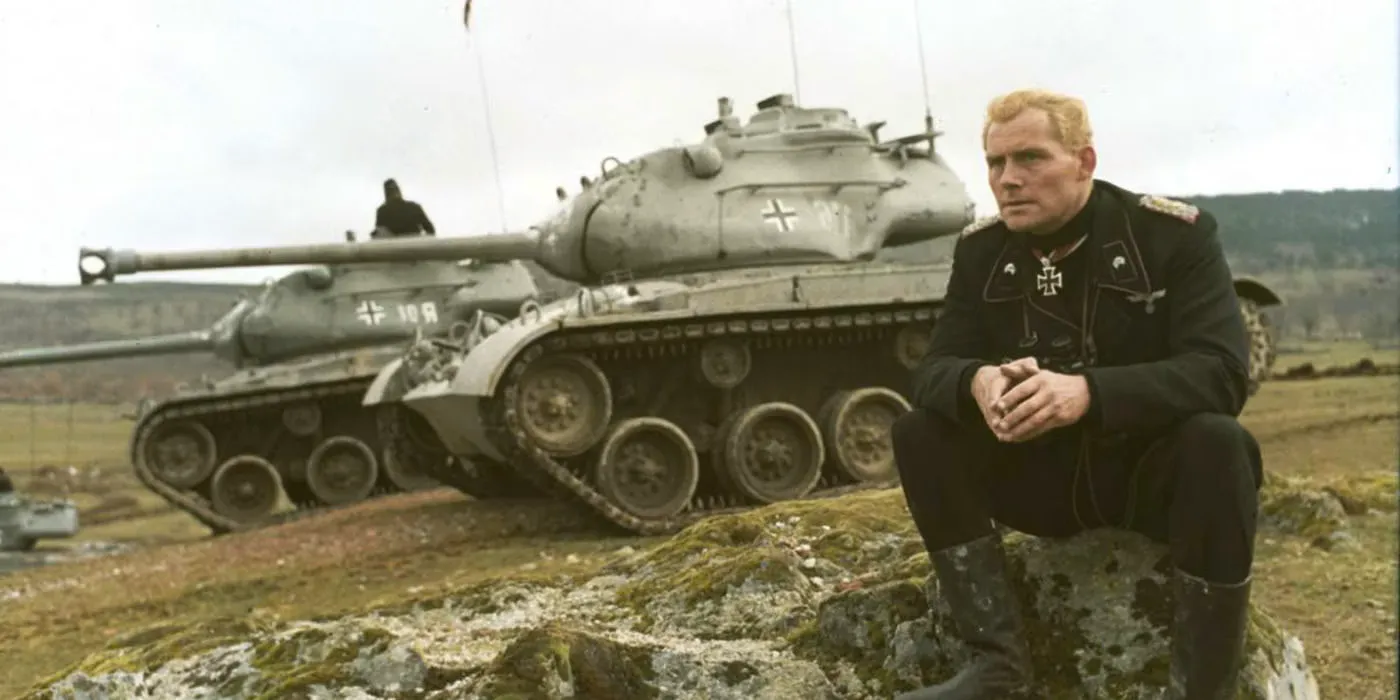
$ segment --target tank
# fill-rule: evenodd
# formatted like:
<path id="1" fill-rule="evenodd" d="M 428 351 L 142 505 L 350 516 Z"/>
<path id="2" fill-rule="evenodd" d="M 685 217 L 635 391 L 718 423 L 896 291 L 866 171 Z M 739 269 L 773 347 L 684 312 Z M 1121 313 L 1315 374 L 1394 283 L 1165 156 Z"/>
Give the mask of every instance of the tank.
<path id="1" fill-rule="evenodd" d="M 145 404 L 136 416 L 129 454 L 137 476 L 149 488 L 217 533 L 249 529 L 388 493 L 440 486 L 433 472 L 441 463 L 409 463 L 398 458 L 395 445 L 381 440 L 377 412 L 394 412 L 397 406 L 364 407 L 360 399 L 380 368 L 401 355 L 404 343 L 421 335 L 449 345 L 465 334 L 478 314 L 507 319 L 540 293 L 535 277 L 522 261 L 404 260 L 315 266 L 268 281 L 256 296 L 242 299 L 208 330 L 167 336 L 0 354 L 0 367 L 188 352 L 211 352 L 238 370 L 229 376 L 183 388 L 170 398 Z M 236 267 L 245 264 L 240 251 L 184 251 L 154 267 L 150 256 L 135 256 L 132 269 L 181 269 Z M 84 285 L 112 277 L 83 276 Z M 461 469 L 444 473 L 449 482 Z"/>
<path id="2" fill-rule="evenodd" d="M 0 468 L 0 551 L 11 552 L 31 551 L 41 539 L 70 538 L 79 531 L 78 509 L 70 500 L 41 500 L 23 497 L 14 492 L 13 484 L 4 471 Z"/>
<path id="3" fill-rule="evenodd" d="M 551 274 L 582 285 L 567 297 L 523 307 L 514 319 L 480 317 L 455 347 L 420 338 L 380 371 L 363 398 L 367 406 L 400 406 L 398 430 L 433 442 L 478 489 L 524 482 L 538 495 L 572 502 L 635 534 L 667 534 L 706 514 L 887 485 L 895 481 L 889 426 L 909 408 L 908 373 L 922 355 L 948 283 L 948 263 L 893 263 L 876 259 L 885 251 L 957 234 L 976 213 L 963 183 L 937 152 L 930 118 L 922 133 L 881 141 L 881 121 L 861 126 L 841 107 L 805 108 L 778 94 L 761 102 L 746 123 L 736 118 L 725 97 L 701 141 L 651 151 L 625 162 L 609 158 L 572 198 L 560 188 L 557 212 L 526 231 L 488 236 L 252 249 L 238 253 L 249 264 L 438 259 L 532 260 Z M 162 255 L 88 251 L 84 275 L 183 263 Z"/>

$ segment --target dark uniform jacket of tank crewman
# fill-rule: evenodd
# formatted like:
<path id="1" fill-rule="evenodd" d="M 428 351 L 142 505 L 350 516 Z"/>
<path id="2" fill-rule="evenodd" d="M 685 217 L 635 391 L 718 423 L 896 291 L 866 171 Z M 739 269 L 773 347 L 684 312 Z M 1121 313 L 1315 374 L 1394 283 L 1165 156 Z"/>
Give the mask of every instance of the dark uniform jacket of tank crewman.
<path id="1" fill-rule="evenodd" d="M 435 237 L 435 227 L 420 204 L 409 200 L 398 199 L 384 202 L 377 208 L 375 226 L 388 228 L 393 237 L 413 236 L 423 234 Z"/>
<path id="2" fill-rule="evenodd" d="M 1035 236 L 1011 232 L 997 216 L 981 220 L 966 228 L 957 242 L 944 307 L 932 333 L 928 351 L 914 374 L 914 404 L 962 424 L 984 422 L 969 392 L 976 368 L 1034 355 L 1042 368 L 1085 375 L 1091 392 L 1091 410 L 1074 428 L 1095 437 L 1153 436 L 1198 412 L 1239 415 L 1247 398 L 1248 335 L 1212 215 L 1186 203 L 1132 192 L 1097 179 L 1088 206 L 1070 225 L 1082 226 L 1088 238 L 1058 266 L 1064 287 L 1047 297 L 1038 286 L 1043 264 L 1033 250 Z"/>

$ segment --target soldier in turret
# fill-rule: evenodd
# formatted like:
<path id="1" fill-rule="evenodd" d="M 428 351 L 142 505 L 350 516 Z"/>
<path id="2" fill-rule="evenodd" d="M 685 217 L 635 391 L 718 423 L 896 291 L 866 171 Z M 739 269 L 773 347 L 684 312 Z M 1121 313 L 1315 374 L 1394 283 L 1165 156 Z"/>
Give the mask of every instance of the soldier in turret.
<path id="1" fill-rule="evenodd" d="M 377 208 L 375 226 L 370 238 L 399 237 L 420 235 L 435 236 L 435 228 L 423 209 L 418 203 L 404 199 L 399 187 L 394 179 L 388 179 L 382 184 L 386 201 Z"/>
<path id="2" fill-rule="evenodd" d="M 13 492 L 14 488 L 12 480 L 2 467 L 0 467 L 0 494 Z"/>
<path id="3" fill-rule="evenodd" d="M 1213 216 L 1187 203 L 1134 193 L 1094 176 L 1096 156 L 1086 109 L 1080 99 L 1026 89 L 998 97 L 988 107 L 983 135 L 985 158 L 1000 214 L 970 225 L 957 240 L 944 308 L 913 381 L 914 407 L 893 425 L 893 443 L 904 494 L 961 637 L 974 654 L 971 664 L 940 684 L 899 696 L 904 700 L 1039 698 L 1016 599 L 1008 585 L 1002 543 L 994 522 L 1035 536 L 1062 537 L 1102 526 L 1134 530 L 1169 544 L 1174 570 L 1175 613 L 1166 699 L 1234 697 L 1247 616 L 1262 462 L 1258 443 L 1237 420 L 1247 398 L 1249 340 Z"/>

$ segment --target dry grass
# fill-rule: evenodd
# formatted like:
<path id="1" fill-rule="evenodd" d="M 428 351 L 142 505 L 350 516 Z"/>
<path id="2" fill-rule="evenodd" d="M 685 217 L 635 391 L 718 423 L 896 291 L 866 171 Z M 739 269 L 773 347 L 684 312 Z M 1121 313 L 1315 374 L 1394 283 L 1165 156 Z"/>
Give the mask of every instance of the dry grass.
<path id="1" fill-rule="evenodd" d="M 1396 565 L 1397 535 L 1395 512 L 1351 518 L 1359 549 L 1327 553 L 1300 539 L 1259 538 L 1255 596 L 1290 629 L 1304 640 L 1324 696 L 1360 700 L 1389 700 L 1396 695 Z M 1380 472 L 1395 473 L 1400 463 L 1400 377 L 1345 377 L 1314 381 L 1273 382 L 1264 386 L 1247 408 L 1243 420 L 1261 441 L 1266 468 L 1273 472 L 1326 479 Z M 1354 354 L 1341 361 L 1356 361 Z"/>
<path id="2" fill-rule="evenodd" d="M 606 536 L 566 511 L 537 506 L 473 503 L 447 491 L 387 498 L 359 508 L 244 535 L 210 539 L 187 517 L 167 511 L 85 529 L 84 538 L 174 542 L 124 555 L 20 572 L 0 579 L 0 696 L 9 697 L 94 650 L 118 632 L 157 621 L 251 614 L 288 618 L 325 616 L 407 596 L 424 597 L 466 581 L 538 567 L 548 573 L 588 564 L 589 557 L 646 541 Z M 1325 696 L 1362 700 L 1394 697 L 1396 685 L 1395 514 L 1356 517 L 1354 529 L 1360 549 L 1326 553 L 1301 540 L 1260 537 L 1257 598 L 1305 640 Z M 1398 377 L 1271 382 L 1249 403 L 1244 420 L 1260 439 L 1270 471 L 1324 478 L 1397 469 Z M 85 417 L 82 455 L 100 464 L 120 464 L 129 422 L 112 419 L 114 410 L 79 407 L 74 414 Z M 111 470 L 107 492 L 79 494 L 80 499 L 131 497 L 144 506 L 160 507 L 120 469 Z M 26 435 L 27 412 L 0 408 L 0 435 Z M 64 450 L 66 408 L 56 406 L 50 414 L 61 422 L 42 434 L 58 438 L 42 455 Z M 28 463 L 27 443 L 6 447 Z M 18 600 L 3 600 L 6 589 L 29 591 Z M 581 556 L 579 563 L 565 563 L 568 553 Z"/>
<path id="3" fill-rule="evenodd" d="M 133 421 L 123 416 L 131 407 L 77 404 L 24 405 L 0 404 L 0 466 L 4 467 L 24 493 L 42 497 L 68 497 L 79 506 L 83 528 L 75 539 L 44 542 L 44 548 L 64 548 L 81 541 L 112 540 L 145 544 L 202 538 L 209 532 L 192 519 L 170 509 L 161 498 L 142 487 L 131 472 L 124 457 Z"/>
<path id="4" fill-rule="evenodd" d="M 121 460 L 133 422 L 122 417 L 123 407 L 79 404 L 56 404 L 34 405 L 0 404 L 0 466 L 12 474 L 47 465 L 61 466 L 109 463 Z"/>

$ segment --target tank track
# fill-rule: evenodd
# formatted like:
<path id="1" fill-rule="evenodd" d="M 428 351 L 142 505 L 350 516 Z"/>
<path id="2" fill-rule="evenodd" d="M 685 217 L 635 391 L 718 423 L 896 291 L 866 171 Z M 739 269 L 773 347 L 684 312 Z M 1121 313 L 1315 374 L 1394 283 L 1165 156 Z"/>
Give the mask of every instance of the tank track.
<path id="1" fill-rule="evenodd" d="M 194 488 L 186 490 L 169 484 L 158 476 L 146 459 L 148 442 L 160 427 L 175 421 L 213 418 L 240 421 L 246 412 L 309 401 L 323 406 L 329 401 L 353 396 L 356 400 L 365 393 L 373 377 L 369 375 L 311 385 L 303 385 L 291 388 L 261 388 L 239 394 L 214 394 L 202 396 L 179 397 L 160 403 L 142 416 L 132 436 L 129 449 L 133 469 L 138 479 L 167 503 L 195 518 L 217 535 L 258 529 L 350 507 L 398 490 L 384 486 L 382 463 L 380 481 L 366 498 L 347 504 L 325 504 L 296 498 L 278 476 L 278 487 L 295 506 L 294 510 L 277 513 L 254 521 L 240 521 L 218 512 L 209 497 L 199 492 L 199 487 L 209 484 L 213 477 L 212 473 Z M 373 447 L 379 442 L 378 435 L 354 435 Z M 216 469 L 219 461 L 231 456 L 217 450 Z"/>
<path id="2" fill-rule="evenodd" d="M 418 471 L 437 481 L 477 500 L 487 500 L 541 497 L 540 492 L 530 483 L 522 479 L 509 467 L 483 459 L 467 459 L 452 455 L 443 445 L 423 419 L 413 412 L 397 404 L 387 404 L 379 407 L 376 416 L 381 439 L 387 451 L 392 451 L 396 459 L 407 462 L 410 469 Z"/>
<path id="3" fill-rule="evenodd" d="M 841 345 L 860 345 L 875 365 L 885 360 L 883 381 L 857 381 L 845 389 L 877 386 L 895 391 L 909 400 L 905 389 L 909 369 L 897 363 L 895 337 L 899 329 L 916 324 L 932 324 L 936 300 L 841 311 L 790 312 L 772 316 L 739 313 L 677 323 L 673 320 L 608 326 L 606 330 L 564 329 L 535 340 L 512 361 L 496 394 L 483 402 L 487 434 L 509 463 L 546 493 L 568 500 L 635 534 L 646 536 L 671 534 L 707 516 L 751 510 L 760 504 L 748 503 L 722 483 L 705 484 L 707 468 L 702 454 L 702 486 L 678 516 L 652 519 L 639 517 L 611 502 L 590 483 L 578 458 L 560 461 L 530 440 L 515 407 L 522 379 L 528 366 L 553 353 L 581 354 L 591 359 L 618 358 L 635 360 L 694 355 L 702 342 L 719 337 L 739 337 L 770 340 L 776 347 L 812 349 Z M 829 498 L 854 492 L 893 486 L 895 482 L 853 482 L 824 468 L 822 480 L 800 499 Z M 801 376 L 790 376 L 787 381 L 804 381 Z M 763 400 L 791 400 L 785 397 L 770 397 Z M 829 362 L 840 360 L 834 353 Z"/>

